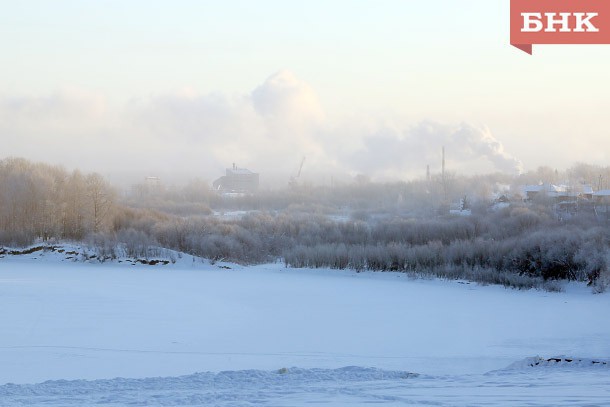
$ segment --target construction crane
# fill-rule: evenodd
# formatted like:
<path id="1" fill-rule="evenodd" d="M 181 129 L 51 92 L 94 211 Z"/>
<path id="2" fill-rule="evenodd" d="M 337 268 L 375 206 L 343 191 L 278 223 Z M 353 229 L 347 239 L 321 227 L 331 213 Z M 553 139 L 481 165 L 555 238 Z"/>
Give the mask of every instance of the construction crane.
<path id="1" fill-rule="evenodd" d="M 300 177 L 305 160 L 305 156 L 304 156 L 301 161 L 296 176 L 292 176 L 290 177 L 289 186 L 292 187 L 296 187 L 299 176 Z"/>

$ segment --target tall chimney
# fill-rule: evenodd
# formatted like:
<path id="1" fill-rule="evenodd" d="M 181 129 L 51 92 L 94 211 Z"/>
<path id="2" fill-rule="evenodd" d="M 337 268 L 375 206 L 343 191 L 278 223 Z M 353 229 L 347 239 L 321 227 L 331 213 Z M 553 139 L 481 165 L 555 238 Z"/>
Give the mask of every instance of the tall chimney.
<path id="1" fill-rule="evenodd" d="M 442 150 L 442 178 L 444 182 L 445 176 L 445 148 L 443 145 Z"/>

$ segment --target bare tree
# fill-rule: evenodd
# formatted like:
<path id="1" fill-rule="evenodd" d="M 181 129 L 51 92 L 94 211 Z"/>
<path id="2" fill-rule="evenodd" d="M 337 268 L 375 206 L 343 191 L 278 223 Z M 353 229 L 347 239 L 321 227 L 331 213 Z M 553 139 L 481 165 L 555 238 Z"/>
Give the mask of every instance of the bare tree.
<path id="1" fill-rule="evenodd" d="M 94 173 L 87 176 L 85 180 L 86 193 L 85 193 L 90 211 L 92 224 L 92 230 L 95 234 L 100 231 L 110 212 L 113 206 L 114 198 L 114 193 L 112 189 L 102 176 L 96 173 Z"/>

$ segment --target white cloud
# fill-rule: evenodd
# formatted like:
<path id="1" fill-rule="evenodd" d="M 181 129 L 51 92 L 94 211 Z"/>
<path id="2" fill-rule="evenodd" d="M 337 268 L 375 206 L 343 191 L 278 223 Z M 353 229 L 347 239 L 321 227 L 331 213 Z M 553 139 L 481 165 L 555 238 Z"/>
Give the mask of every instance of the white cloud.
<path id="1" fill-rule="evenodd" d="M 344 157 L 351 167 L 359 172 L 379 177 L 400 178 L 407 175 L 424 174 L 428 164 L 434 172 L 441 168 L 442 147 L 445 147 L 447 165 L 449 170 L 469 173 L 488 171 L 498 171 L 518 174 L 523 169 L 520 161 L 505 152 L 502 145 L 487 128 L 480 129 L 465 123 L 458 125 L 446 125 L 430 121 L 425 121 L 409 127 L 403 130 L 399 127 L 383 127 L 375 133 L 363 136 L 364 147 Z"/>
<path id="2" fill-rule="evenodd" d="M 440 148 L 445 145 L 449 162 L 456 171 L 473 172 L 486 163 L 486 170 L 517 171 L 521 163 L 503 150 L 502 144 L 485 128 L 480 129 L 467 124 L 454 126 L 425 121 L 413 126 L 372 124 L 363 118 L 337 123 L 327 119 L 313 88 L 289 71 L 283 70 L 273 75 L 250 93 L 239 96 L 216 94 L 200 95 L 191 90 L 133 100 L 120 109 L 110 109 L 101 96 L 80 92 L 62 92 L 47 98 L 1 98 L 0 103 L 0 134 L 7 154 L 103 172 L 128 171 L 151 174 L 188 174 L 212 180 L 233 162 L 261 173 L 263 181 L 275 174 L 286 182 L 302 156 L 308 157 L 304 174 L 332 173 L 336 175 L 362 173 L 378 178 L 403 178 L 424 172 L 426 164 L 440 163 Z"/>
<path id="3" fill-rule="evenodd" d="M 308 84 L 303 81 L 298 79 L 293 73 L 287 70 L 281 70 L 268 78 L 265 82 L 254 90 L 251 95 L 253 105 L 257 112 L 267 119 L 286 123 L 301 124 L 309 126 L 313 123 L 320 122 L 324 115 L 317 96 L 314 91 Z"/>

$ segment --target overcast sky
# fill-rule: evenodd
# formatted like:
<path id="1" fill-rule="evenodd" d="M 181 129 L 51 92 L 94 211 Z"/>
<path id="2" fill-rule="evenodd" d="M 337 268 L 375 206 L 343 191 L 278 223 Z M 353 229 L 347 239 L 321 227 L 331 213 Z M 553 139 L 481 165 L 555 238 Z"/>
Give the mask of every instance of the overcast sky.
<path id="1" fill-rule="evenodd" d="M 530 170 L 542 165 L 563 169 L 579 161 L 608 166 L 610 159 L 610 45 L 584 46 L 534 46 L 533 57 L 509 46 L 509 0 L 341 0 L 107 1 L 0 1 L 0 158 L 15 156 L 114 175 L 125 170 L 133 174 L 214 178 L 233 163 L 287 180 L 305 155 L 304 176 L 365 174 L 378 179 L 405 179 L 424 175 L 427 163 L 434 172 L 440 168 L 440 148 L 446 145 L 448 166 L 459 173 Z"/>

